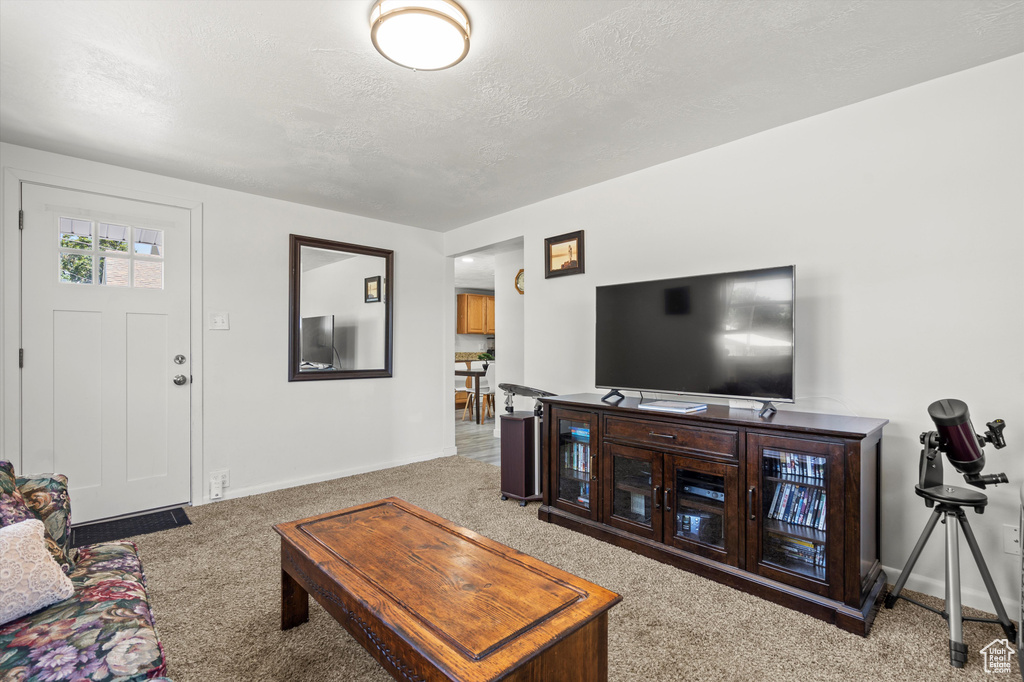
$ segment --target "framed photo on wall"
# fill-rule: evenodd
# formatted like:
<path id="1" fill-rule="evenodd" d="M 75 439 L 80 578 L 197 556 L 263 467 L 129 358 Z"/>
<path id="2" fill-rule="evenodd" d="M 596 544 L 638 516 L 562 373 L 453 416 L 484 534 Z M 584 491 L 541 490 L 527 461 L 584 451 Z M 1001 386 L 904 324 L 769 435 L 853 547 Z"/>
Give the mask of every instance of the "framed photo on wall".
<path id="1" fill-rule="evenodd" d="M 545 239 L 545 278 L 579 274 L 584 274 L 584 230 L 577 231 Z"/>
<path id="2" fill-rule="evenodd" d="M 364 279 L 364 294 L 366 303 L 381 302 L 381 276 L 375 276 Z"/>

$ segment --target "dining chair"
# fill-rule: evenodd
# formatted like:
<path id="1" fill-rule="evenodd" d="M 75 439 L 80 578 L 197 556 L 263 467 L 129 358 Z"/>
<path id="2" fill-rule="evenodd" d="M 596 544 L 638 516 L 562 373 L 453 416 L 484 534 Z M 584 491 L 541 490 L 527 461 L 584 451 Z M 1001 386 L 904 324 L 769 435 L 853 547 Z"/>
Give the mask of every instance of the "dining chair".
<path id="1" fill-rule="evenodd" d="M 480 378 L 480 399 L 481 403 L 480 407 L 475 406 L 475 394 L 472 377 L 467 377 L 466 386 L 468 393 L 466 406 L 464 407 L 462 420 L 465 421 L 467 414 L 472 416 L 472 409 L 480 409 L 481 423 L 489 416 L 493 416 L 494 387 L 494 362 L 490 361 L 483 377 Z M 476 366 L 471 368 L 478 369 Z"/>
<path id="2" fill-rule="evenodd" d="M 480 391 L 482 406 L 482 421 L 488 416 L 494 416 L 494 387 L 496 386 L 495 379 L 495 361 L 490 361 L 487 366 L 484 377 L 481 378 L 480 385 Z"/>
<path id="3" fill-rule="evenodd" d="M 456 399 L 461 394 L 465 394 L 466 406 L 468 406 L 473 396 L 472 377 L 455 376 L 455 389 Z M 471 363 L 467 361 L 465 362 L 455 362 L 455 370 L 470 369 Z"/>

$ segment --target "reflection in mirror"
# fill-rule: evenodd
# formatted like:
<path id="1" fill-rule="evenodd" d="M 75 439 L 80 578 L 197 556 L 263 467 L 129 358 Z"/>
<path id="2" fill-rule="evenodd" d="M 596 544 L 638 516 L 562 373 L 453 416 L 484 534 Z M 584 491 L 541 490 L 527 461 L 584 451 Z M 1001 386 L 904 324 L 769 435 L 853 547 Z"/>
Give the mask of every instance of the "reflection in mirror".
<path id="1" fill-rule="evenodd" d="M 391 337 L 393 308 L 389 290 L 393 284 L 393 251 L 294 235 L 290 235 L 291 280 L 289 381 L 304 380 L 390 377 L 392 356 Z"/>

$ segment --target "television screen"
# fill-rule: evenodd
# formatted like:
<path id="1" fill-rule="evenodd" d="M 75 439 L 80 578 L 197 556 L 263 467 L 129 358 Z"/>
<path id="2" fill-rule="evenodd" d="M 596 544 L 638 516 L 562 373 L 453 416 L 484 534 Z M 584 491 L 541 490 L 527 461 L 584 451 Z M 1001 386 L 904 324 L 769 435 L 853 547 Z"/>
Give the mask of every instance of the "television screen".
<path id="1" fill-rule="evenodd" d="M 302 318 L 300 322 L 301 352 L 300 362 L 329 367 L 334 365 L 334 315 Z"/>
<path id="2" fill-rule="evenodd" d="M 599 388 L 640 390 L 793 402 L 795 265 L 765 269 L 604 286 L 596 289 L 596 384 Z"/>

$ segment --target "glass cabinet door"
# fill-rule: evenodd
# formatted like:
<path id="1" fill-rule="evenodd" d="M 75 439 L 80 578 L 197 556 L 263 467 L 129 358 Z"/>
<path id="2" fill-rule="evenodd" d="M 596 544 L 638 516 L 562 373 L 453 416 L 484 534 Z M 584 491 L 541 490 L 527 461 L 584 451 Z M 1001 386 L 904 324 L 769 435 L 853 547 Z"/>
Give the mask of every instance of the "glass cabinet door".
<path id="1" fill-rule="evenodd" d="M 596 416 L 585 413 L 578 413 L 557 409 L 552 411 L 552 425 L 555 448 L 553 455 L 555 506 L 585 516 L 596 519 L 596 488 L 597 484 L 596 439 Z"/>
<path id="2" fill-rule="evenodd" d="M 756 523 L 758 572 L 771 577 L 784 578 L 789 583 L 829 596 L 830 560 L 829 548 L 842 540 L 841 533 L 836 542 L 831 542 L 830 519 L 840 518 L 834 512 L 835 504 L 842 510 L 842 501 L 837 494 L 839 472 L 832 471 L 832 462 L 839 461 L 831 450 L 840 447 L 829 443 L 751 435 L 747 451 L 755 457 L 756 465 L 751 473 L 759 479 L 751 488 L 748 501 L 754 508 L 751 512 L 751 523 Z"/>
<path id="3" fill-rule="evenodd" d="M 661 453 L 614 444 L 606 444 L 603 467 L 605 473 L 604 484 L 606 488 L 604 494 L 605 506 L 603 522 L 641 536 L 660 541 L 661 521 L 661 499 L 658 493 L 661 489 Z"/>
<path id="4" fill-rule="evenodd" d="M 827 564 L 826 549 L 828 496 L 827 491 L 827 458 L 766 448 L 761 452 L 763 491 L 761 498 L 762 530 L 762 556 L 764 560 L 792 571 L 823 581 Z"/>
<path id="5" fill-rule="evenodd" d="M 738 478 L 738 466 L 680 456 L 670 456 L 667 461 L 667 473 L 665 485 L 668 490 L 665 523 L 666 541 L 680 548 L 737 566 L 739 554 L 736 495 Z"/>

